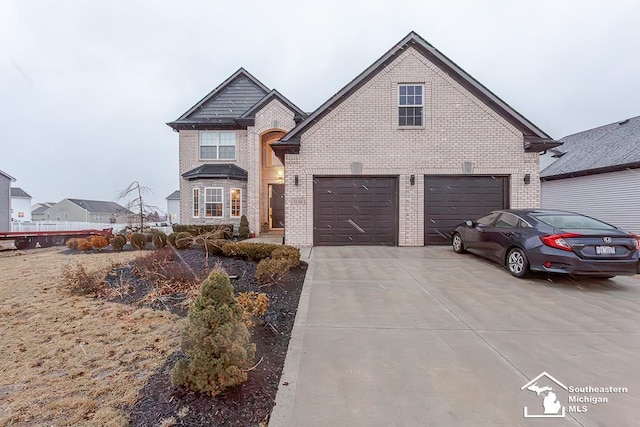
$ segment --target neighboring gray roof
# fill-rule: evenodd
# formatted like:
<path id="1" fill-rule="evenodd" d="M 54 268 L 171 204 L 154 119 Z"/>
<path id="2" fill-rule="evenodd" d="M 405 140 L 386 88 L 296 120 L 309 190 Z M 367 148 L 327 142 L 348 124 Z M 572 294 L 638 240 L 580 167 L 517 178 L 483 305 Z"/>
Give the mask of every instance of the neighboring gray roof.
<path id="1" fill-rule="evenodd" d="M 640 167 L 640 115 L 633 118 L 610 124 L 578 133 L 561 138 L 564 144 L 556 149 L 560 153 L 554 154 L 558 159 L 542 171 L 540 175 L 544 180 L 560 179 L 575 176 L 587 175 Z"/>
<path id="2" fill-rule="evenodd" d="M 233 164 L 204 164 L 181 175 L 188 180 L 203 179 L 213 179 L 217 178 L 226 179 L 230 179 L 247 180 L 247 171 Z"/>
<path id="3" fill-rule="evenodd" d="M 180 125 L 191 125 L 204 124 L 235 125 L 237 120 L 268 93 L 269 89 L 244 69 L 241 68 L 176 120 L 167 124 L 175 129 Z"/>
<path id="4" fill-rule="evenodd" d="M 52 206 L 46 206 L 44 205 L 37 208 L 32 211 L 32 214 L 44 214 L 45 211 L 51 207 Z"/>
<path id="5" fill-rule="evenodd" d="M 289 132 L 280 141 L 270 145 L 282 159 L 285 153 L 294 153 L 299 150 L 300 138 L 303 133 L 369 81 L 409 47 L 414 48 L 466 89 L 476 96 L 497 113 L 523 133 L 524 137 L 524 149 L 528 151 L 541 151 L 560 145 L 544 132 L 484 86 L 451 60 L 426 41 L 416 33 L 412 31 L 391 49 L 321 106 L 304 121 Z"/>
<path id="6" fill-rule="evenodd" d="M 20 188 L 16 187 L 11 187 L 11 197 L 26 198 L 31 198 L 31 196 L 25 192 L 25 191 Z"/>
<path id="7" fill-rule="evenodd" d="M 67 199 L 89 212 L 100 213 L 127 214 L 132 214 L 132 212 L 115 202 L 105 201 L 99 201 L 79 199 Z"/>
<path id="8" fill-rule="evenodd" d="M 178 190 L 176 190 L 168 196 L 167 195 L 166 200 L 180 200 L 180 191 Z"/>
<path id="9" fill-rule="evenodd" d="M 6 173 L 1 170 L 0 171 L 0 175 L 2 175 L 8 178 L 10 181 L 15 182 L 16 180 L 15 178 Z"/>

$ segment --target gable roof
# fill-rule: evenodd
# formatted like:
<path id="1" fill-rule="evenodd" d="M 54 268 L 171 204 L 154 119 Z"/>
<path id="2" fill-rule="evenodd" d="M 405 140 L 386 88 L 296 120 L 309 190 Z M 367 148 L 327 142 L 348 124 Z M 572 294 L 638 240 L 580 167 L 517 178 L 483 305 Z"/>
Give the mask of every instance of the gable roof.
<path id="1" fill-rule="evenodd" d="M 254 105 L 243 114 L 240 118 L 254 118 L 256 113 L 274 99 L 277 100 L 290 109 L 294 114 L 294 120 L 298 123 L 306 118 L 307 114 L 299 108 L 275 89 L 273 89 Z"/>
<path id="2" fill-rule="evenodd" d="M 80 199 L 66 199 L 71 202 L 90 212 L 97 213 L 101 213 L 120 214 L 127 215 L 134 213 L 115 202 L 107 201 L 100 201 Z"/>
<path id="3" fill-rule="evenodd" d="M 44 214 L 44 212 L 55 204 L 56 203 L 50 203 L 46 202 L 41 204 L 37 208 L 32 210 L 32 214 Z"/>
<path id="4" fill-rule="evenodd" d="M 299 153 L 300 136 L 311 127 L 380 72 L 408 48 L 413 48 L 446 73 L 458 83 L 481 100 L 488 106 L 523 133 L 525 151 L 538 152 L 561 145 L 506 103 L 451 60 L 426 41 L 416 33 L 412 31 L 397 44 L 375 62 L 323 104 L 304 121 L 286 135 L 278 142 L 271 145 L 278 156 L 283 159 L 285 153 Z"/>
<path id="5" fill-rule="evenodd" d="M 25 191 L 20 188 L 16 187 L 11 187 L 11 197 L 24 198 L 31 198 L 31 196 L 25 192 Z"/>
<path id="6" fill-rule="evenodd" d="M 188 180 L 205 179 L 228 179 L 247 180 L 247 171 L 233 164 L 203 164 L 181 175 Z"/>
<path id="7" fill-rule="evenodd" d="M 250 108 L 263 98 L 269 92 L 268 88 L 242 67 L 233 74 L 176 120 L 167 124 L 175 130 L 216 126 L 241 127 L 242 123 L 239 119 Z"/>
<path id="8" fill-rule="evenodd" d="M 176 190 L 168 196 L 167 195 L 166 200 L 180 200 L 180 191 L 178 190 Z"/>
<path id="9" fill-rule="evenodd" d="M 2 175 L 9 179 L 11 182 L 15 182 L 16 180 L 15 178 L 6 173 L 1 170 L 0 171 L 0 175 Z"/>
<path id="10" fill-rule="evenodd" d="M 563 144 L 553 156 L 559 158 L 540 173 L 540 177 L 544 180 L 551 180 L 609 172 L 631 168 L 640 168 L 640 116 L 591 129 L 561 138 Z"/>

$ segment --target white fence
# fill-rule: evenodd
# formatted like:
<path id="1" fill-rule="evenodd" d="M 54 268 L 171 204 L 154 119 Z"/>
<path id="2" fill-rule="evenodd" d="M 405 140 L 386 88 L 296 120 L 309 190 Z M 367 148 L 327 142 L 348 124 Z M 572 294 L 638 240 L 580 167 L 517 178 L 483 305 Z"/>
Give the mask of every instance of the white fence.
<path id="1" fill-rule="evenodd" d="M 11 231 L 16 232 L 50 231 L 62 231 L 81 230 L 94 229 L 101 230 L 107 228 L 113 228 L 114 233 L 119 231 L 127 225 L 125 224 L 96 223 L 88 222 L 76 222 L 54 221 L 40 221 L 36 222 L 11 222 Z"/>

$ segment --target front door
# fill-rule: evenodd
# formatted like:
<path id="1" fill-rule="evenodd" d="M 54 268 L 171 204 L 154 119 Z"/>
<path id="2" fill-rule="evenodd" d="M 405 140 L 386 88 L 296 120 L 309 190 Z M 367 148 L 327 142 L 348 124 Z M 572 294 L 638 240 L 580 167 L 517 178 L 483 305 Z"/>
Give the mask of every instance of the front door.
<path id="1" fill-rule="evenodd" d="M 284 228 L 285 224 L 285 203 L 284 184 L 269 184 L 269 203 L 270 225 L 272 229 Z"/>

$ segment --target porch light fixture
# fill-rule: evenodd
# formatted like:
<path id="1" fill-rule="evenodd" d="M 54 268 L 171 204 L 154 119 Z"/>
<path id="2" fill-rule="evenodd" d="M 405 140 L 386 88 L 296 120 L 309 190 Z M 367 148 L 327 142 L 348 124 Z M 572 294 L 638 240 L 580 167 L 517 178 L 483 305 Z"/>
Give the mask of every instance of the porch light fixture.
<path id="1" fill-rule="evenodd" d="M 410 185 L 414 186 L 415 184 L 415 175 L 411 175 L 410 178 Z"/>
<path id="2" fill-rule="evenodd" d="M 298 175 L 295 175 L 294 178 L 294 183 L 297 187 L 299 183 L 299 179 Z"/>
<path id="3" fill-rule="evenodd" d="M 524 184 L 528 184 L 527 185 L 531 183 L 531 175 L 529 174 L 525 174 L 524 177 Z"/>

